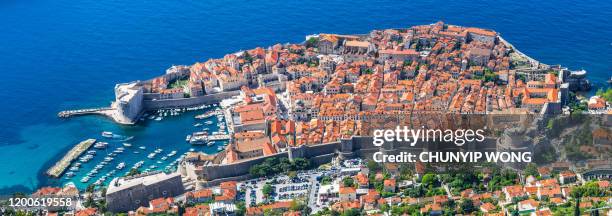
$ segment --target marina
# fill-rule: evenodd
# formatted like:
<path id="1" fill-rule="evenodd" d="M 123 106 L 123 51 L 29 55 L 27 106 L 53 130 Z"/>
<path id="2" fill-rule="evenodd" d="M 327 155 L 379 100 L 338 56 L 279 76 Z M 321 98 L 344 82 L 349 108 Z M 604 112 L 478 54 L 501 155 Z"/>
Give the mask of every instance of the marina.
<path id="1" fill-rule="evenodd" d="M 60 177 L 67 167 L 70 166 L 71 162 L 81 155 L 84 152 L 92 146 L 96 141 L 95 139 L 88 139 L 86 140 L 81 142 L 71 149 L 65 156 L 46 172 L 47 174 L 48 175 L 56 178 Z"/>
<path id="2" fill-rule="evenodd" d="M 97 131 L 93 135 L 98 141 L 93 143 L 66 165 L 63 172 L 58 174 L 56 178 L 60 178 L 61 182 L 72 182 L 80 188 L 85 188 L 90 185 L 103 186 L 116 177 L 127 175 L 133 168 L 139 172 L 171 171 L 176 169 L 177 165 L 188 152 L 199 151 L 209 154 L 215 154 L 224 149 L 230 138 L 226 131 L 225 118 L 217 105 L 206 105 L 192 108 L 162 110 L 146 113 L 140 119 L 141 123 L 153 128 L 160 127 L 159 133 L 163 134 L 167 133 L 167 127 L 178 129 L 173 133 L 181 136 L 165 137 L 161 139 L 151 136 L 144 137 L 140 134 L 123 130 L 119 128 L 105 128 L 101 131 Z M 184 138 L 188 143 L 181 146 L 171 144 Z M 190 145 L 190 139 L 197 143 L 199 138 L 201 143 L 197 145 Z M 174 126 L 165 126 L 171 121 L 177 121 Z M 202 117 L 203 113 L 208 116 L 203 119 L 195 118 L 196 115 Z M 187 129 L 187 134 L 179 132 Z"/>

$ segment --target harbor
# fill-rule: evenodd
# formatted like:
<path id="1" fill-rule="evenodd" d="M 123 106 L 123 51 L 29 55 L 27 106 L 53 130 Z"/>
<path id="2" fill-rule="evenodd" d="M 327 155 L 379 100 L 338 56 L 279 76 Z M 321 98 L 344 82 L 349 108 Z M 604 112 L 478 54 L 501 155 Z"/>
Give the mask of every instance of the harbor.
<path id="1" fill-rule="evenodd" d="M 184 108 L 163 109 L 144 113 L 138 120 L 138 126 L 128 127 L 119 127 L 115 125 L 99 128 L 93 132 L 88 132 L 88 136 L 98 140 L 62 166 L 63 170 L 54 176 L 62 183 L 73 182 L 78 188 L 85 188 L 91 185 L 98 186 L 106 185 L 114 178 L 136 173 L 140 173 L 160 171 L 169 172 L 175 170 L 178 164 L 188 152 L 199 151 L 209 154 L 215 154 L 224 149 L 228 143 L 230 137 L 227 132 L 224 114 L 217 104 Z M 203 132 L 207 133 L 207 141 L 200 145 L 184 143 L 185 136 Z"/>
<path id="2" fill-rule="evenodd" d="M 81 142 L 71 149 L 65 156 L 46 172 L 49 176 L 57 178 L 61 176 L 71 163 L 73 161 L 77 158 L 92 146 L 96 141 L 96 139 L 88 139 L 86 140 Z"/>

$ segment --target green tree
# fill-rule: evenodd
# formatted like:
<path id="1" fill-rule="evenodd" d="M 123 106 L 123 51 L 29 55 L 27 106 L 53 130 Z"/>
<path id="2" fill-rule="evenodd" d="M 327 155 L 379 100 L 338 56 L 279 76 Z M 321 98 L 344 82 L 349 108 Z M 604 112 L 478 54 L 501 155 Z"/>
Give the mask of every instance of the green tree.
<path id="1" fill-rule="evenodd" d="M 470 199 L 463 199 L 460 206 L 462 212 L 468 214 L 466 213 L 470 213 L 476 210 L 476 209 L 474 205 L 472 200 Z"/>
<path id="2" fill-rule="evenodd" d="M 295 211 L 300 211 L 300 212 L 304 211 L 308 207 L 304 200 L 300 199 L 295 199 L 291 201 L 290 206 L 290 210 Z"/>
<path id="3" fill-rule="evenodd" d="M 608 102 L 611 102 L 612 104 L 612 88 L 608 88 L 604 91 L 603 89 L 599 89 L 596 94 L 597 95 L 601 97 Z"/>
<path id="4" fill-rule="evenodd" d="M 429 174 L 425 174 L 422 178 L 421 183 L 425 185 L 425 186 L 434 185 L 436 184 L 437 180 L 435 175 L 434 174 L 428 173 Z"/>
<path id="5" fill-rule="evenodd" d="M 350 177 L 345 177 L 343 180 L 343 186 L 346 187 L 352 187 L 356 186 L 354 184 L 354 179 Z"/>
<path id="6" fill-rule="evenodd" d="M 241 216 L 245 215 L 246 213 L 246 207 L 245 203 L 241 201 L 242 202 L 237 202 L 236 205 L 236 212 L 235 210 L 236 215 Z"/>
<path id="7" fill-rule="evenodd" d="M 327 185 L 331 184 L 332 180 L 331 177 L 327 176 L 323 176 L 321 179 L 321 184 L 323 185 Z"/>
<path id="8" fill-rule="evenodd" d="M 309 48 L 312 47 L 317 47 L 319 40 L 319 39 L 315 37 L 310 37 L 312 38 L 309 38 L 306 42 L 305 46 Z"/>
<path id="9" fill-rule="evenodd" d="M 267 183 L 263 186 L 262 191 L 262 193 L 268 198 L 273 194 L 274 190 L 271 184 Z"/>
<path id="10" fill-rule="evenodd" d="M 536 164 L 532 163 L 528 163 L 523 171 L 525 176 L 531 176 L 529 175 L 536 177 L 539 175 Z"/>
<path id="11" fill-rule="evenodd" d="M 376 172 L 381 170 L 382 168 L 379 163 L 376 162 L 372 160 L 368 160 L 367 164 L 367 168 L 368 168 L 370 172 Z"/>
<path id="12" fill-rule="evenodd" d="M 357 216 L 361 215 L 361 212 L 357 209 L 347 209 L 349 210 L 345 210 L 342 214 L 342 216 Z"/>

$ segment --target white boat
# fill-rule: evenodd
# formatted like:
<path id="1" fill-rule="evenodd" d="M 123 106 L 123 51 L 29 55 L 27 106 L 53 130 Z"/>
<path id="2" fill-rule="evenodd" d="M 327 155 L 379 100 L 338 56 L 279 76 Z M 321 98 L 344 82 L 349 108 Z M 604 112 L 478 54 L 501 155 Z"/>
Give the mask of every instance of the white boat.
<path id="1" fill-rule="evenodd" d="M 213 123 L 213 122 L 209 120 L 210 121 L 203 122 L 208 125 L 209 125 Z"/>
<path id="2" fill-rule="evenodd" d="M 109 162 L 113 160 L 115 158 L 111 157 L 106 157 L 105 156 L 104 161 Z"/>
<path id="3" fill-rule="evenodd" d="M 190 152 L 194 152 L 196 150 L 192 148 L 189 149 Z"/>
<path id="4" fill-rule="evenodd" d="M 113 133 L 108 131 L 103 131 L 102 134 L 103 137 L 111 138 L 113 137 Z"/>
<path id="5" fill-rule="evenodd" d="M 192 126 L 197 127 L 199 127 L 203 125 L 201 123 L 197 123 Z"/>
<path id="6" fill-rule="evenodd" d="M 165 160 L 164 161 L 168 159 L 168 158 L 169 157 L 165 156 L 161 158 L 161 160 Z"/>
<path id="7" fill-rule="evenodd" d="M 144 163 L 144 161 L 140 161 L 135 164 L 134 165 L 132 168 L 137 169 L 141 167 Z"/>
<path id="8" fill-rule="evenodd" d="M 118 164 L 116 168 L 120 170 L 124 168 L 125 167 L 125 163 L 123 162 L 122 162 Z"/>
<path id="9" fill-rule="evenodd" d="M 154 165 L 152 165 L 148 167 L 151 169 L 154 169 L 158 167 Z"/>
<path id="10" fill-rule="evenodd" d="M 156 153 L 160 153 L 164 150 L 159 148 L 154 151 Z"/>
<path id="11" fill-rule="evenodd" d="M 96 151 L 95 150 L 91 150 L 87 152 L 87 154 L 94 155 L 96 154 Z"/>
<path id="12" fill-rule="evenodd" d="M 175 155 L 176 155 L 177 151 L 173 151 L 175 150 L 171 151 L 168 155 L 167 153 L 167 157 L 171 157 Z"/>
<path id="13" fill-rule="evenodd" d="M 138 147 L 143 150 L 146 149 L 146 148 L 147 147 L 143 146 Z"/>
<path id="14" fill-rule="evenodd" d="M 186 142 L 189 142 L 191 138 L 191 135 L 187 135 L 186 138 Z"/>
<path id="15" fill-rule="evenodd" d="M 107 147 L 108 145 L 108 143 L 106 142 L 96 142 L 98 143 L 94 144 L 94 148 L 101 149 L 103 149 Z"/>
<path id="16" fill-rule="evenodd" d="M 131 147 L 133 145 L 130 143 L 123 143 L 123 146 L 127 147 Z"/>
<path id="17" fill-rule="evenodd" d="M 80 180 L 82 183 L 85 183 L 89 181 L 90 179 L 90 177 L 86 177 L 88 176 L 84 177 Z"/>
<path id="18" fill-rule="evenodd" d="M 163 119 L 161 116 L 160 116 L 157 117 L 153 120 L 160 121 Z"/>
<path id="19" fill-rule="evenodd" d="M 71 171 L 77 171 L 80 169 L 78 167 L 74 166 L 69 169 Z"/>
<path id="20" fill-rule="evenodd" d="M 136 154 L 139 154 L 139 151 L 135 151 L 132 153 Z"/>
<path id="21" fill-rule="evenodd" d="M 71 177 L 75 176 L 75 173 L 73 172 L 68 172 L 65 174 L 67 177 Z"/>
<path id="22" fill-rule="evenodd" d="M 151 153 L 147 156 L 149 159 L 153 159 L 156 155 L 156 153 Z"/>

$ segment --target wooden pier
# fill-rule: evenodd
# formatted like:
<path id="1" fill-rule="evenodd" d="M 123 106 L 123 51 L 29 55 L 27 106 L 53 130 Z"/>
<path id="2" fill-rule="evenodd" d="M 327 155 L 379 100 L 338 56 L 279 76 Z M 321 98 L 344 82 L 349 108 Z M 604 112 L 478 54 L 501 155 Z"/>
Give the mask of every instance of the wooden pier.
<path id="1" fill-rule="evenodd" d="M 73 161 L 78 158 L 81 154 L 90 148 L 96 141 L 96 139 L 88 139 L 86 140 L 81 142 L 74 147 L 60 160 L 53 166 L 49 169 L 47 170 L 46 174 L 52 177 L 59 178 L 65 170 L 69 167 L 72 162 Z"/>

